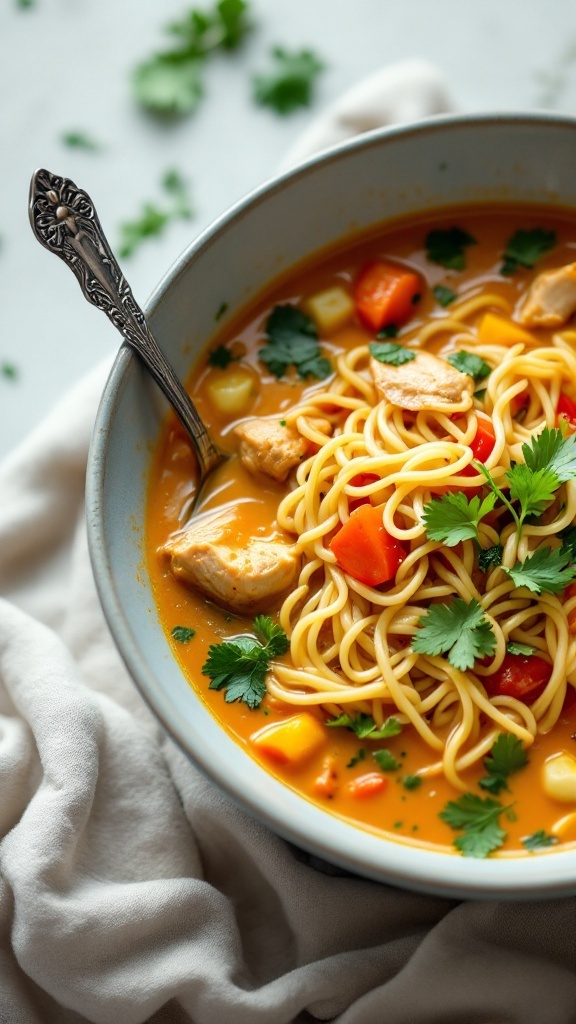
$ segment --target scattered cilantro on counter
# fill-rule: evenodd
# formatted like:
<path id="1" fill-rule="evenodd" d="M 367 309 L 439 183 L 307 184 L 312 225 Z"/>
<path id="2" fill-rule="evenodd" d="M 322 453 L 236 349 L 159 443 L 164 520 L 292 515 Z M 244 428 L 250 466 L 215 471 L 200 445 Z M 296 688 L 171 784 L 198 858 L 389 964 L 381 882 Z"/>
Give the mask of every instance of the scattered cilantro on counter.
<path id="1" fill-rule="evenodd" d="M 476 383 L 482 380 L 492 372 L 492 368 L 485 361 L 475 354 L 460 350 L 447 355 L 447 361 L 454 367 L 461 372 L 467 374 L 473 378 Z"/>
<path id="2" fill-rule="evenodd" d="M 330 727 L 345 727 L 351 729 L 359 739 L 383 739 L 398 735 L 402 732 L 403 726 L 396 718 L 390 716 L 379 730 L 372 716 L 364 713 L 359 713 L 352 717 L 344 713 L 336 718 L 328 719 L 325 724 Z"/>
<path id="3" fill-rule="evenodd" d="M 289 641 L 284 631 L 267 616 L 260 615 L 255 618 L 253 624 L 255 637 L 241 636 L 233 640 L 211 645 L 208 652 L 208 657 L 201 671 L 211 679 L 210 689 L 225 690 L 225 701 L 230 702 L 239 700 L 245 703 L 252 709 L 258 708 L 266 692 L 265 678 L 272 659 L 285 653 L 289 648 Z"/>
<path id="4" fill-rule="evenodd" d="M 303 379 L 309 375 L 321 379 L 326 377 L 333 371 L 329 360 L 321 356 L 316 327 L 313 321 L 295 306 L 287 304 L 276 306 L 269 317 L 266 324 L 267 344 L 257 353 L 273 375 L 279 378 L 283 376 L 290 366 L 294 366 L 299 376 Z"/>
<path id="5" fill-rule="evenodd" d="M 247 16 L 248 4 L 243 0 L 219 0 L 211 10 L 189 9 L 181 20 L 167 25 L 166 30 L 174 39 L 173 47 L 154 55 L 148 60 L 138 65 L 134 71 L 132 83 L 136 99 L 145 108 L 156 113 L 167 115 L 190 115 L 197 107 L 204 93 L 203 76 L 207 59 L 217 51 L 233 51 L 239 47 L 251 25 Z"/>
<path id="6" fill-rule="evenodd" d="M 509 776 L 527 765 L 528 761 L 528 756 L 520 740 L 512 734 L 500 734 L 491 749 L 490 754 L 484 761 L 484 766 L 488 774 L 479 781 L 479 786 L 494 795 L 499 794 L 502 789 L 508 789 L 507 780 Z"/>
<path id="7" fill-rule="evenodd" d="M 2 362 L 0 365 L 0 375 L 6 379 L 11 381 L 15 381 L 19 375 L 19 371 L 17 367 L 13 364 L 8 362 Z"/>
<path id="8" fill-rule="evenodd" d="M 449 604 L 433 604 L 419 620 L 417 629 L 412 640 L 412 648 L 415 652 L 433 656 L 446 654 L 451 665 L 461 671 L 465 671 L 473 666 L 476 659 L 493 654 L 496 646 L 496 638 L 480 604 L 474 599 L 467 604 L 462 598 L 456 598 Z"/>
<path id="9" fill-rule="evenodd" d="M 171 634 L 172 638 L 179 643 L 186 644 L 196 635 L 195 630 L 189 627 L 183 626 L 176 626 L 172 629 Z"/>
<path id="10" fill-rule="evenodd" d="M 436 300 L 441 306 L 446 307 L 453 303 L 458 297 L 456 292 L 449 288 L 443 285 L 438 285 L 431 289 Z"/>
<path id="11" fill-rule="evenodd" d="M 548 847 L 557 843 L 559 839 L 555 836 L 547 833 L 542 829 L 541 829 L 521 839 L 522 843 L 528 851 L 532 851 Z"/>
<path id="12" fill-rule="evenodd" d="M 507 276 L 512 275 L 519 267 L 532 268 L 542 256 L 556 245 L 556 235 L 554 231 L 549 231 L 538 228 L 530 230 L 518 230 L 509 240 L 506 246 L 500 273 Z"/>
<path id="13" fill-rule="evenodd" d="M 399 366 L 415 359 L 416 353 L 399 344 L 392 342 L 377 342 L 369 342 L 369 349 L 370 353 L 377 361 L 395 366 Z"/>
<path id="14" fill-rule="evenodd" d="M 271 52 L 273 66 L 267 74 L 261 74 L 253 77 L 253 94 L 255 102 L 262 106 L 268 106 L 281 115 L 286 115 L 301 107 L 310 105 L 315 81 L 319 73 L 324 69 L 324 65 L 312 51 L 305 49 L 291 53 L 278 45 Z"/>
<path id="15" fill-rule="evenodd" d="M 454 840 L 454 846 L 466 857 L 485 858 L 504 843 L 507 835 L 499 825 L 500 814 L 509 810 L 499 802 L 489 797 L 485 799 L 469 792 L 457 800 L 448 802 L 439 817 L 453 829 L 463 833 Z"/>
<path id="16" fill-rule="evenodd" d="M 471 539 L 478 540 L 478 529 L 480 520 L 494 508 L 496 501 L 495 494 L 489 494 L 482 500 L 476 495 L 469 500 L 463 492 L 453 492 L 432 500 L 424 506 L 423 521 L 429 540 L 441 542 L 452 548 L 464 540 Z"/>
<path id="17" fill-rule="evenodd" d="M 465 267 L 465 248 L 476 243 L 476 239 L 465 231 L 457 227 L 445 230 L 435 229 L 429 232 L 425 239 L 426 255 L 429 261 L 439 264 L 448 269 L 460 270 Z"/>
<path id="18" fill-rule="evenodd" d="M 103 146 L 86 133 L 78 130 L 61 133 L 60 140 L 62 144 L 70 148 L 74 148 L 96 153 L 103 151 Z"/>
<path id="19" fill-rule="evenodd" d="M 163 189 L 172 204 L 167 208 L 161 207 L 152 202 L 144 202 L 140 216 L 131 221 L 127 221 L 120 225 L 120 243 L 118 249 L 120 257 L 127 257 L 132 255 L 146 239 L 160 236 L 171 221 L 178 219 L 188 219 L 192 217 L 192 210 L 189 199 L 187 183 L 176 170 L 170 170 L 165 173 L 161 183 Z"/>

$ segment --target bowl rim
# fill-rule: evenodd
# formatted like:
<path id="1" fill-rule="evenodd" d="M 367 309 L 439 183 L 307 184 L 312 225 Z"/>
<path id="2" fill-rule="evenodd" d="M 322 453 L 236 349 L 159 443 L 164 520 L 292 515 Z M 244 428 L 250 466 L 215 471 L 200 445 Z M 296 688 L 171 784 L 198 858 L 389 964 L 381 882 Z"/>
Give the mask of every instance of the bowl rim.
<path id="1" fill-rule="evenodd" d="M 154 698 L 155 678 L 141 652 L 123 610 L 104 539 L 104 501 L 107 449 L 116 401 L 126 383 L 128 371 L 137 358 L 124 342 L 116 356 L 102 394 L 91 439 L 86 482 L 86 512 L 89 550 L 97 591 L 113 639 L 135 685 L 156 718 L 185 755 L 241 807 L 275 833 L 305 851 L 365 878 L 437 896 L 462 899 L 539 899 L 576 895 L 576 850 L 546 851 L 536 856 L 504 857 L 479 860 L 375 835 L 321 809 L 267 773 L 263 767 L 245 754 L 260 784 L 266 786 L 272 798 L 263 809 L 258 784 L 248 792 L 225 768 L 225 760 L 211 757 L 212 749 L 191 748 L 183 722 L 163 712 Z M 186 247 L 158 283 L 144 307 L 149 317 L 196 254 L 215 243 L 231 222 L 248 215 L 252 207 L 316 170 L 317 166 L 343 159 L 350 151 L 378 146 L 385 140 L 441 132 L 447 128 L 472 130 L 475 126 L 559 126 L 576 130 L 576 117 L 554 112 L 500 112 L 495 113 L 441 114 L 413 122 L 376 129 L 332 146 L 265 181 L 228 208 Z M 292 818 L 305 804 L 308 827 L 295 825 Z M 220 727 L 224 743 L 239 745 Z M 542 857 L 552 865 L 554 869 L 542 872 Z M 391 855 L 391 862 L 381 863 L 381 850 Z M 198 695 L 197 700 L 207 714 L 211 714 Z M 334 836 L 339 845 L 334 852 Z"/>

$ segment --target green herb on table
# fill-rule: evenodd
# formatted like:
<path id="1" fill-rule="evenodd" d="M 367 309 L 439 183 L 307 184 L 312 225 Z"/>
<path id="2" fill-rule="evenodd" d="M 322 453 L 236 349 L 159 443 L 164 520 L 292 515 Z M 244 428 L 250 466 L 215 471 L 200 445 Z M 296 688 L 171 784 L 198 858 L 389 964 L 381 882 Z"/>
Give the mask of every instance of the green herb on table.
<path id="1" fill-rule="evenodd" d="M 170 24 L 165 28 L 175 41 L 171 47 L 137 66 L 134 72 L 132 83 L 136 99 L 145 108 L 156 113 L 166 115 L 188 115 L 195 110 L 204 94 L 204 72 L 207 59 L 217 52 L 237 50 L 251 26 L 247 15 L 248 5 L 244 0 L 221 0 L 208 10 L 189 9 L 181 20 Z"/>
<path id="2" fill-rule="evenodd" d="M 286 115 L 301 107 L 309 106 L 312 100 L 313 90 L 317 76 L 324 69 L 324 65 L 312 51 L 305 49 L 291 53 L 281 47 L 276 47 L 271 51 L 272 67 L 268 73 L 258 75 L 253 78 L 253 99 L 260 105 L 270 107 L 280 115 Z"/>
<path id="3" fill-rule="evenodd" d="M 500 269 L 500 273 L 506 276 L 512 275 L 519 267 L 532 268 L 541 257 L 556 245 L 556 235 L 554 231 L 550 231 L 539 228 L 529 230 L 518 230 L 508 241 L 503 258 L 503 263 Z"/>
<path id="4" fill-rule="evenodd" d="M 456 292 L 444 285 L 438 285 L 431 289 L 436 300 L 441 306 L 446 307 L 453 303 L 458 297 Z"/>
<path id="5" fill-rule="evenodd" d="M 177 625 L 171 631 L 172 638 L 179 643 L 186 644 L 196 635 L 195 630 L 189 627 Z"/>
<path id="6" fill-rule="evenodd" d="M 20 9 L 24 10 L 31 9 L 36 6 L 36 0 L 15 0 L 15 6 Z"/>
<path id="7" fill-rule="evenodd" d="M 258 355 L 273 375 L 279 378 L 284 376 L 289 367 L 293 366 L 301 379 L 312 376 L 322 380 L 332 372 L 330 361 L 321 355 L 316 327 L 313 321 L 296 307 L 291 305 L 280 305 L 275 307 L 266 323 L 267 344 L 259 350 Z"/>
<path id="8" fill-rule="evenodd" d="M 375 740 L 389 738 L 402 732 L 403 726 L 396 718 L 390 717 L 383 723 L 382 727 L 378 728 L 372 716 L 361 712 L 354 716 L 350 716 L 345 713 L 336 718 L 328 719 L 325 724 L 330 727 L 345 727 L 352 730 L 358 738 L 363 739 L 367 738 Z"/>
<path id="9" fill-rule="evenodd" d="M 447 361 L 453 366 L 461 372 L 467 374 L 473 378 L 476 383 L 482 380 L 492 372 L 492 368 L 485 361 L 475 354 L 460 350 L 447 355 Z"/>
<path id="10" fill-rule="evenodd" d="M 559 839 L 555 836 L 547 833 L 542 829 L 541 829 L 525 837 L 521 840 L 524 847 L 529 851 L 546 848 L 556 844 Z"/>
<path id="11" fill-rule="evenodd" d="M 496 646 L 496 638 L 480 604 L 473 598 L 468 604 L 462 598 L 456 598 L 449 604 L 432 604 L 426 613 L 418 621 L 418 627 L 412 639 L 412 648 L 415 652 L 432 656 L 447 655 L 449 663 L 459 670 L 464 671 L 472 667 L 476 659 L 493 654 Z"/>
<path id="12" fill-rule="evenodd" d="M 501 734 L 496 740 L 488 756 L 484 761 L 484 766 L 488 774 L 479 781 L 479 786 L 494 795 L 499 794 L 502 789 L 508 789 L 507 780 L 509 776 L 527 765 L 528 761 L 528 756 L 520 740 L 512 734 Z"/>
<path id="13" fill-rule="evenodd" d="M 471 245 L 476 244 L 476 239 L 467 232 L 457 227 L 445 230 L 437 228 L 428 233 L 425 240 L 426 254 L 429 261 L 439 264 L 448 269 L 461 270 L 465 267 L 466 261 L 465 249 Z"/>
<path id="14" fill-rule="evenodd" d="M 501 814 L 511 810 L 490 797 L 483 799 L 475 794 L 467 793 L 457 800 L 448 802 L 439 817 L 453 829 L 463 833 L 454 840 L 454 845 L 465 857 L 484 858 L 503 845 L 507 835 L 500 826 L 499 821 Z"/>
<path id="15" fill-rule="evenodd" d="M 258 708 L 266 692 L 266 676 L 272 659 L 285 653 L 289 648 L 289 641 L 284 631 L 267 616 L 260 615 L 255 618 L 253 624 L 255 637 L 242 636 L 232 640 L 210 646 L 207 659 L 201 671 L 211 679 L 210 689 L 225 690 L 225 702 L 243 701 L 251 709 Z"/>
<path id="16" fill-rule="evenodd" d="M 103 151 L 103 146 L 84 131 L 76 130 L 62 133 L 60 137 L 62 144 L 70 148 L 78 149 L 96 153 Z"/>
<path id="17" fill-rule="evenodd" d="M 19 371 L 17 367 L 13 364 L 8 362 L 2 362 L 0 365 L 0 375 L 6 379 L 11 381 L 15 381 L 19 376 Z"/>
<path id="18" fill-rule="evenodd" d="M 120 225 L 120 243 L 118 249 L 120 257 L 127 257 L 132 255 L 146 239 L 158 237 L 162 235 L 169 223 L 178 219 L 188 219 L 192 217 L 192 210 L 188 196 L 188 187 L 185 181 L 177 171 L 169 170 L 163 177 L 161 184 L 166 196 L 171 202 L 168 207 L 160 206 L 155 202 L 144 202 L 140 215 L 135 220 L 127 221 Z"/>
<path id="19" fill-rule="evenodd" d="M 377 361 L 395 366 L 399 366 L 415 359 L 416 353 L 399 344 L 392 342 L 376 342 L 369 343 L 369 349 L 370 353 Z"/>

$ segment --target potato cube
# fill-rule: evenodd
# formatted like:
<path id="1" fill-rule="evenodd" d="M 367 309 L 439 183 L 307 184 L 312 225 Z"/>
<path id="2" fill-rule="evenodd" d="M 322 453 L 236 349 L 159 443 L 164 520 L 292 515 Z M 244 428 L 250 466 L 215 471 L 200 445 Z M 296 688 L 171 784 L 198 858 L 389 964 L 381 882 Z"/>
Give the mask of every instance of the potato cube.
<path id="1" fill-rule="evenodd" d="M 217 411 L 227 417 L 235 417 L 246 413 L 251 406 L 258 390 L 257 380 L 251 370 L 242 366 L 232 366 L 223 370 L 214 370 L 209 376 L 206 386 L 210 401 Z"/>
<path id="2" fill-rule="evenodd" d="M 543 787 L 547 795 L 558 801 L 566 803 L 576 803 L 576 759 L 568 753 L 561 753 L 552 757 L 545 762 L 543 769 Z"/>
<path id="3" fill-rule="evenodd" d="M 349 322 L 354 314 L 355 306 L 352 298 L 346 290 L 339 286 L 333 286 L 317 293 L 306 299 L 303 305 L 304 310 L 314 321 L 318 330 L 322 334 L 329 334 L 335 332 Z"/>

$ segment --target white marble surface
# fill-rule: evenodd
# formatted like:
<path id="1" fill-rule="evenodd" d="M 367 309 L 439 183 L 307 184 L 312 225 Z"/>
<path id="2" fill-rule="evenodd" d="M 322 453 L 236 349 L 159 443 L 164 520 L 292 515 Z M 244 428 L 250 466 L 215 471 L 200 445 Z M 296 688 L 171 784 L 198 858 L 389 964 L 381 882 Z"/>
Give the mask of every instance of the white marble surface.
<path id="1" fill-rule="evenodd" d="M 69 270 L 35 242 L 28 223 L 27 198 L 31 173 L 38 165 L 72 178 L 92 195 L 112 246 L 117 244 L 119 223 L 136 216 L 143 201 L 160 197 L 159 181 L 165 169 L 175 167 L 189 179 L 195 208 L 194 220 L 173 222 L 161 239 L 150 241 L 122 266 L 141 303 L 185 246 L 228 206 L 273 174 L 283 154 L 324 107 L 359 80 L 382 67 L 410 58 L 423 58 L 437 65 L 458 111 L 555 109 L 576 115 L 576 6 L 573 0 L 325 0 L 251 0 L 254 29 L 240 53 L 212 61 L 206 74 L 206 96 L 195 115 L 174 125 L 161 125 L 139 110 L 130 94 L 131 67 L 164 44 L 162 26 L 185 11 L 187 4 L 154 0 L 36 0 L 30 9 L 19 9 L 16 0 L 0 1 L 0 362 L 15 365 L 19 374 L 12 380 L 0 374 L 0 457 L 14 447 L 82 374 L 119 345 L 119 337 L 103 316 L 84 301 Z M 311 107 L 284 119 L 251 103 L 250 77 L 267 65 L 269 48 L 273 45 L 313 48 L 326 63 Z M 98 155 L 66 148 L 59 140 L 61 133 L 74 129 L 86 131 L 106 147 Z"/>

